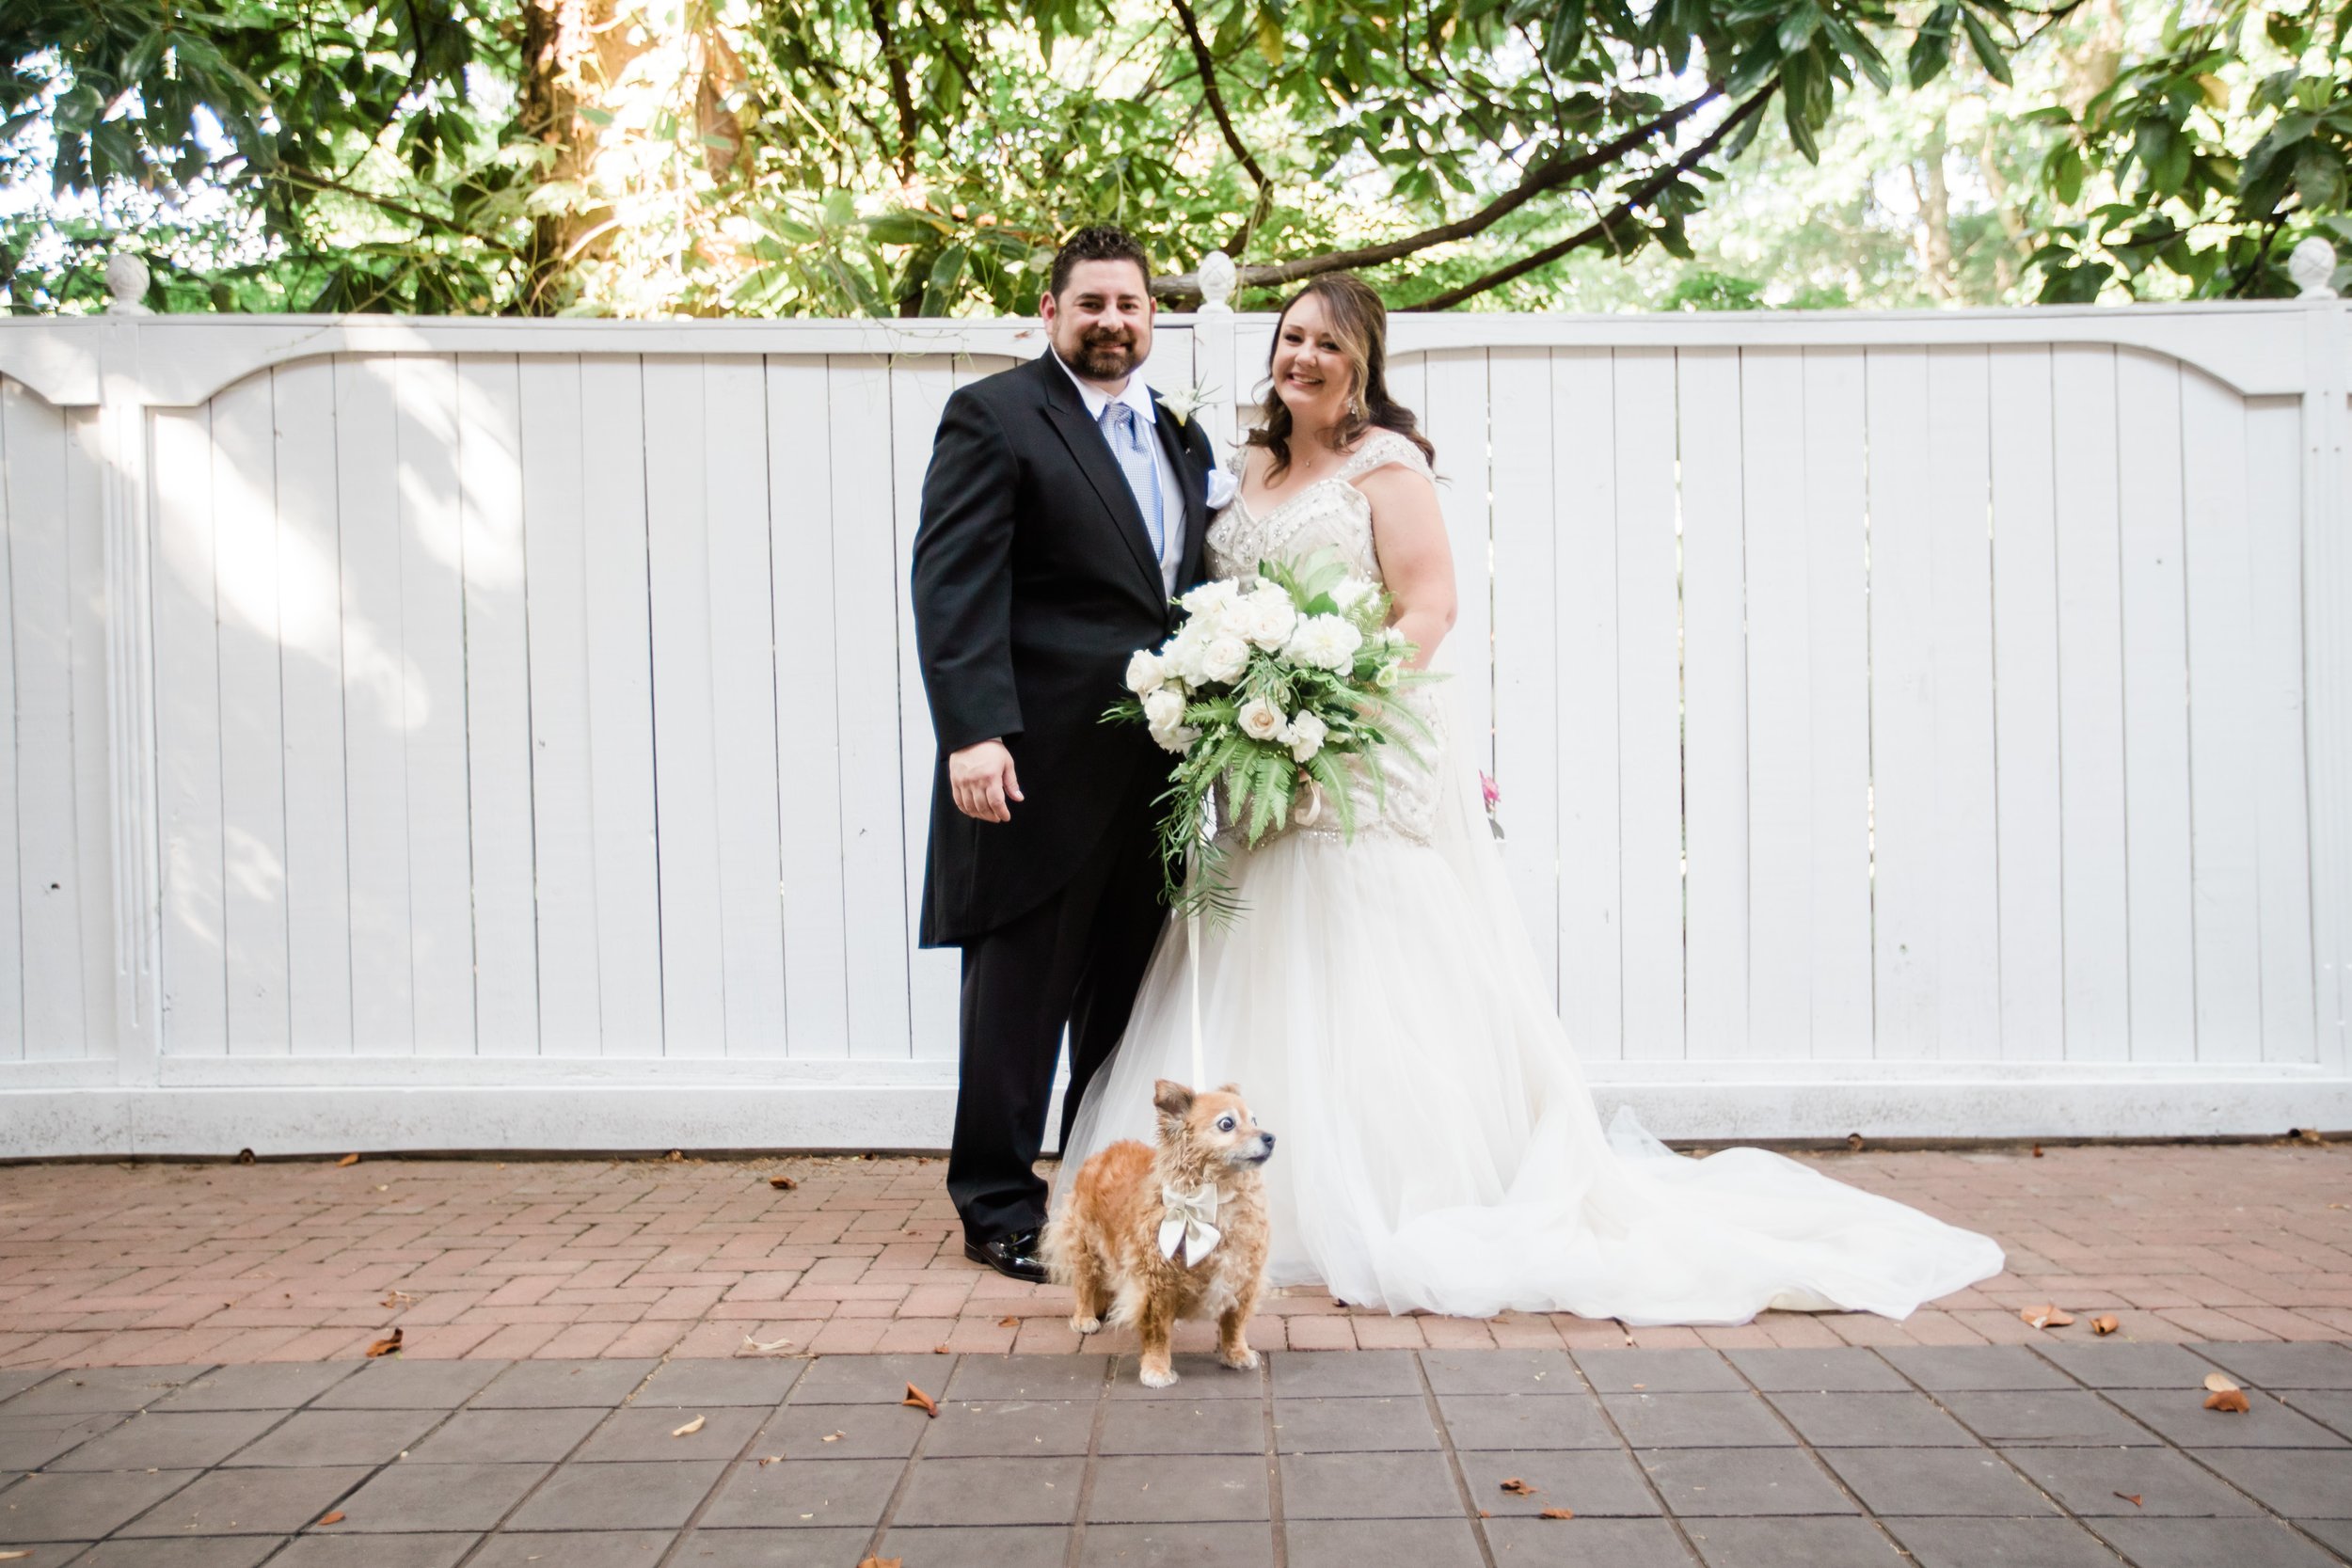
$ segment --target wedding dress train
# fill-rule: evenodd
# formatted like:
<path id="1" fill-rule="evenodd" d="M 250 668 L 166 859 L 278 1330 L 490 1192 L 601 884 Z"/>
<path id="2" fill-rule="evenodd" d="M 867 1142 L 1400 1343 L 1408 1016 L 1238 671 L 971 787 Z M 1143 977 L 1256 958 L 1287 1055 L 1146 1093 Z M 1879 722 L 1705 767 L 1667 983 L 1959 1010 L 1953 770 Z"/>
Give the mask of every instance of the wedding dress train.
<path id="1" fill-rule="evenodd" d="M 1680 1158 L 1643 1132 L 1623 1108 L 1605 1132 L 1521 924 L 1470 772 L 1445 746 L 1443 681 L 1411 694 L 1437 738 L 1419 747 L 1429 767 L 1392 766 L 1385 811 L 1363 804 L 1352 843 L 1329 818 L 1232 851 L 1229 866 L 1244 912 L 1221 929 L 1204 924 L 1198 960 L 1208 1084 L 1238 1083 L 1259 1122 L 1281 1140 L 1268 1174 L 1275 1284 L 1321 1283 L 1345 1302 L 1483 1318 L 1506 1309 L 1565 1311 L 1641 1324 L 1743 1323 L 1764 1308 L 1870 1310 L 1895 1318 L 2001 1270 L 1996 1243 L 1758 1148 Z M 1157 948 L 1121 1044 L 1082 1102 L 1062 1170 L 1120 1137 L 1152 1137 L 1153 1081 L 1191 1079 L 1192 1021 L 1187 928 L 1173 922 Z M 1368 501 L 1353 481 L 1388 463 L 1428 471 L 1409 441 L 1378 432 L 1336 473 L 1256 517 L 1238 500 L 1216 516 L 1209 534 L 1211 570 L 1220 577 L 1254 578 L 1259 562 L 1337 549 L 1357 572 L 1378 578 Z"/>

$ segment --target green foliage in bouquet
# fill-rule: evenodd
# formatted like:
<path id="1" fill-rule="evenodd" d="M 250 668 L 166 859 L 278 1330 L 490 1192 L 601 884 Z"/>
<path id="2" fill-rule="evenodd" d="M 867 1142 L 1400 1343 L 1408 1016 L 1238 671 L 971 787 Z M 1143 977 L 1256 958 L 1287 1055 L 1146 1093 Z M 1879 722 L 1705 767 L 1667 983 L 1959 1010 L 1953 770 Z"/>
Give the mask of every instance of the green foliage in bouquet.
<path id="1" fill-rule="evenodd" d="M 1386 806 L 1385 768 L 1392 752 L 1425 767 L 1408 737 L 1428 737 L 1427 725 L 1397 698 L 1403 690 L 1438 677 L 1406 668 L 1417 650 L 1388 624 L 1391 597 L 1326 550 L 1294 563 L 1263 562 L 1256 586 L 1213 581 L 1183 596 L 1187 620 L 1160 649 L 1139 651 L 1130 662 L 1127 684 L 1134 695 L 1106 712 L 1105 721 L 1145 723 L 1159 745 L 1179 755 L 1158 804 L 1166 900 L 1180 913 L 1231 919 L 1241 908 L 1224 870 L 1228 841 L 1236 832 L 1251 847 L 1291 820 L 1302 790 L 1317 787 L 1345 838 L 1356 832 L 1359 785 Z"/>

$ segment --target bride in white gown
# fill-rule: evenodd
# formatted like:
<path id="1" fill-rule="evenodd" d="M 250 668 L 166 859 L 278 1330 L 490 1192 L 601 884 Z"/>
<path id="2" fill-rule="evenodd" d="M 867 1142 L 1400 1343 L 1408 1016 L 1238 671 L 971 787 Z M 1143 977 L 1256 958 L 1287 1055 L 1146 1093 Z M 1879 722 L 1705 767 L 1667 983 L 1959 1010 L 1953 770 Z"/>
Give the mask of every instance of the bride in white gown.
<path id="1" fill-rule="evenodd" d="M 1410 694 L 1436 738 L 1417 745 L 1426 768 L 1392 763 L 1384 812 L 1362 799 L 1352 842 L 1323 819 L 1232 850 L 1227 870 L 1244 909 L 1232 924 L 1202 927 L 1199 981 L 1208 1083 L 1235 1082 L 1280 1146 L 1268 1170 L 1275 1284 L 1320 1283 L 1345 1302 L 1483 1318 L 1505 1309 L 1565 1311 L 1640 1324 L 1743 1323 L 1764 1308 L 1872 1310 L 1894 1318 L 2002 1269 L 1997 1244 L 1763 1150 L 1735 1148 L 1698 1161 L 1674 1155 L 1621 1112 L 1605 1132 L 1518 915 L 1469 766 L 1446 746 L 1445 681 Z M 1209 567 L 1218 577 L 1254 581 L 1259 562 L 1334 550 L 1394 595 L 1399 627 L 1428 655 L 1452 623 L 1454 588 L 1442 521 L 1412 417 L 1386 396 L 1380 301 L 1358 279 L 1331 277 L 1302 290 L 1278 323 L 1264 431 L 1287 440 L 1287 463 L 1260 436 L 1236 460 L 1240 494 L 1209 529 Z M 1120 1049 L 1091 1081 L 1061 1169 L 1120 1137 L 1152 1137 L 1153 1081 L 1192 1077 L 1192 1006 L 1186 927 L 1172 922 L 1153 957 Z"/>

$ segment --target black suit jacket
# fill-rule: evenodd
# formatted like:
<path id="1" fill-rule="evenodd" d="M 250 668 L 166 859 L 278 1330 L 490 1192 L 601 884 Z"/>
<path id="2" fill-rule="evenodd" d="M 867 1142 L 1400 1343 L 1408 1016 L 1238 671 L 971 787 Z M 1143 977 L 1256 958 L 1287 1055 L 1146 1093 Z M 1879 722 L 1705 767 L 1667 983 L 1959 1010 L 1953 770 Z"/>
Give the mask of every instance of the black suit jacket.
<path id="1" fill-rule="evenodd" d="M 956 390 L 945 409 L 925 482 L 913 557 L 912 592 L 919 659 L 937 744 L 928 865 L 918 937 L 925 946 L 959 945 L 1030 911 L 1062 886 L 1122 809 L 1164 788 L 1168 760 L 1139 725 L 1105 725 L 1101 715 L 1124 695 L 1123 672 L 1133 651 L 1161 642 L 1176 623 L 1142 517 L 1114 456 L 1069 376 L 1051 354 Z M 1155 428 L 1184 496 L 1179 594 L 1201 578 L 1211 443 L 1197 420 L 1180 422 L 1161 406 Z M 1011 750 L 1024 797 L 1004 824 L 979 822 L 958 812 L 946 784 L 947 753 L 996 736 Z"/>

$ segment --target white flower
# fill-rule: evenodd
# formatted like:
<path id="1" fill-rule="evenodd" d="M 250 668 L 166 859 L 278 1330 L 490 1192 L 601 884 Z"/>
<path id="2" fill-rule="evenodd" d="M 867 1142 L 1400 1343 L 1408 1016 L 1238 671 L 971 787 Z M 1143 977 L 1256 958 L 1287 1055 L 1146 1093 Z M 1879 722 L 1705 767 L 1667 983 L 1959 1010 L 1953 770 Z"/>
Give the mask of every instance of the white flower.
<path id="1" fill-rule="evenodd" d="M 1169 641 L 1162 655 L 1167 673 L 1189 685 L 1197 685 L 1204 678 L 1201 668 L 1201 657 L 1209 639 L 1192 623 L 1188 624 Z"/>
<path id="2" fill-rule="evenodd" d="M 1142 705 L 1146 721 L 1155 732 L 1173 728 L 1182 723 L 1185 706 L 1183 696 L 1163 687 L 1143 697 Z"/>
<path id="3" fill-rule="evenodd" d="M 1159 394 L 1159 401 L 1182 427 L 1195 412 L 1214 400 L 1216 390 L 1204 383 L 1169 389 Z"/>
<path id="4" fill-rule="evenodd" d="M 1352 611 L 1375 593 L 1375 585 L 1366 578 L 1348 577 L 1330 591 L 1332 598 L 1340 612 L 1344 614 Z"/>
<path id="5" fill-rule="evenodd" d="M 1239 594 L 1236 584 L 1229 578 L 1215 578 L 1196 586 L 1181 596 L 1179 602 L 1187 614 L 1196 617 L 1216 613 L 1233 602 Z"/>
<path id="6" fill-rule="evenodd" d="M 1337 615 L 1314 615 L 1301 621 L 1283 651 L 1295 662 L 1343 673 L 1349 669 L 1363 638 L 1356 627 Z"/>
<path id="7" fill-rule="evenodd" d="M 1235 715 L 1235 721 L 1244 733 L 1255 740 L 1269 741 L 1279 739 L 1288 724 L 1282 711 L 1263 697 L 1253 697 L 1240 706 Z"/>
<path id="8" fill-rule="evenodd" d="M 1297 622 L 1296 610 L 1287 591 L 1269 583 L 1241 597 L 1229 619 L 1234 633 L 1270 652 L 1280 650 L 1289 639 Z"/>
<path id="9" fill-rule="evenodd" d="M 1139 696 L 1149 695 L 1159 689 L 1167 678 L 1167 665 L 1160 656 L 1149 650 L 1139 650 L 1132 656 L 1125 675 L 1125 685 L 1130 691 Z"/>
<path id="10" fill-rule="evenodd" d="M 1375 677 L 1375 685 L 1382 690 L 1395 689 L 1401 677 L 1401 661 L 1392 659 L 1379 667 Z"/>
<path id="11" fill-rule="evenodd" d="M 1154 728 L 1150 731 L 1152 738 L 1167 752 L 1182 754 L 1200 735 L 1198 728 L 1186 725 L 1179 725 L 1165 729 Z"/>
<path id="12" fill-rule="evenodd" d="M 1238 637 L 1221 636 L 1207 643 L 1202 652 L 1200 665 L 1203 676 L 1209 681 L 1229 682 L 1238 678 L 1247 667 L 1248 658 L 1248 645 Z"/>
<path id="13" fill-rule="evenodd" d="M 1312 712 L 1302 711 L 1290 720 L 1287 726 L 1287 738 L 1294 760 L 1301 764 L 1311 761 L 1321 750 L 1327 735 L 1327 725 Z"/>

